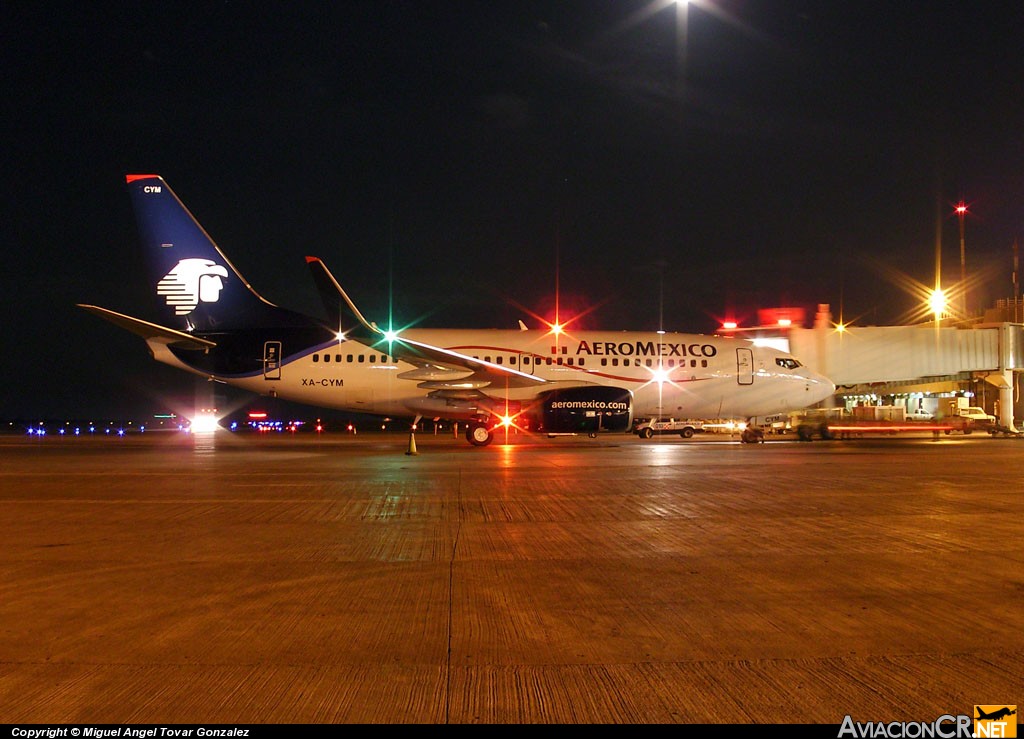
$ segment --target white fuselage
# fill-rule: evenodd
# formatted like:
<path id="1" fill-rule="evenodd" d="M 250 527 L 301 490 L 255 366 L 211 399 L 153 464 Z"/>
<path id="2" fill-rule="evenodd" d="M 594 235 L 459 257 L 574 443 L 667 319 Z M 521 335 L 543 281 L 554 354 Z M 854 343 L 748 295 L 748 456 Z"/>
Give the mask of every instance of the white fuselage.
<path id="1" fill-rule="evenodd" d="M 800 365 L 788 354 L 741 339 L 693 334 L 641 332 L 587 331 L 558 335 L 538 330 L 408 329 L 400 337 L 439 347 L 503 368 L 544 379 L 552 384 L 528 387 L 507 387 L 498 381 L 477 390 L 495 399 L 527 400 L 544 390 L 590 384 L 623 388 L 632 392 L 634 417 L 667 415 L 694 418 L 747 418 L 809 407 L 834 393 L 832 382 Z M 389 355 L 385 342 L 374 348 L 351 340 L 305 348 L 290 346 L 282 336 L 281 365 L 262 375 L 217 378 L 250 391 L 312 405 L 373 414 L 406 415 L 417 413 L 425 397 L 437 387 L 422 382 L 422 371 Z M 156 358 L 185 367 L 166 351 Z M 402 379 L 404 373 L 418 374 L 416 379 Z"/>

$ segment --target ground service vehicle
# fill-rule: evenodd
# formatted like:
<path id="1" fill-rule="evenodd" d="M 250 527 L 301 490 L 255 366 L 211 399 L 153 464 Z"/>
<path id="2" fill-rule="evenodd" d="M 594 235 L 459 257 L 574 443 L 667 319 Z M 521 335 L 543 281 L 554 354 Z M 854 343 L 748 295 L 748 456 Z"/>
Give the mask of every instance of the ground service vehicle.
<path id="1" fill-rule="evenodd" d="M 646 440 L 657 434 L 678 434 L 684 438 L 690 438 L 696 433 L 704 432 L 702 421 L 667 418 L 657 418 L 653 419 L 644 419 L 637 423 L 633 432 Z"/>
<path id="2" fill-rule="evenodd" d="M 986 424 L 994 424 L 996 420 L 995 416 L 987 413 L 980 407 L 968 406 L 959 409 L 955 415 L 965 418 L 968 418 L 983 426 Z"/>

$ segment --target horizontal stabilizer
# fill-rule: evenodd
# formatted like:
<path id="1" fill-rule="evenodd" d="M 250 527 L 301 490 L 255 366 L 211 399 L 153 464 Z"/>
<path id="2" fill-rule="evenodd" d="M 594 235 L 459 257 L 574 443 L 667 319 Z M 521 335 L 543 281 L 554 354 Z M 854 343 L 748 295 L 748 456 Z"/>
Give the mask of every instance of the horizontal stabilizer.
<path id="1" fill-rule="evenodd" d="M 189 350 L 206 351 L 216 346 L 215 342 L 193 336 L 189 334 L 93 305 L 77 304 L 81 308 L 100 317 L 149 341 L 154 340 L 175 348 Z"/>

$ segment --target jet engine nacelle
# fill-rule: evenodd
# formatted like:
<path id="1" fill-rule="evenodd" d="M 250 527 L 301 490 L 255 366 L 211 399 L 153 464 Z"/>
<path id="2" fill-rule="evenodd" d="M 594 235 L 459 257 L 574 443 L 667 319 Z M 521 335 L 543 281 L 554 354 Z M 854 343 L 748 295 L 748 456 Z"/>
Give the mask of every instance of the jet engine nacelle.
<path id="1" fill-rule="evenodd" d="M 536 411 L 536 430 L 548 433 L 567 433 L 628 432 L 632 425 L 632 393 L 626 389 L 611 387 L 594 386 L 559 389 L 540 394 Z"/>

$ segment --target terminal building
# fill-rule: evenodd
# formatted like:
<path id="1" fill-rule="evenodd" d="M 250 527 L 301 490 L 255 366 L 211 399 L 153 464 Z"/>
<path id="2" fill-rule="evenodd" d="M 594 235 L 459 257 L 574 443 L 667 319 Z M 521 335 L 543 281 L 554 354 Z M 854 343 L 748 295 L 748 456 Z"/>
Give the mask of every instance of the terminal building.
<path id="1" fill-rule="evenodd" d="M 979 406 L 995 416 L 1000 427 L 1018 430 L 1024 425 L 1014 420 L 1024 418 L 1024 403 L 1019 396 L 1020 376 L 1024 369 L 1024 324 L 1017 321 L 1024 316 L 1024 307 L 1019 301 L 999 301 L 980 321 L 965 325 L 937 320 L 910 326 L 837 327 L 827 304 L 819 304 L 811 329 L 803 327 L 802 309 L 774 309 L 762 312 L 759 331 L 744 330 L 748 338 L 779 341 L 806 366 L 830 378 L 837 386 L 834 406 L 850 408 L 867 405 L 903 406 L 909 414 L 926 412 L 938 418 L 956 414 L 955 409 L 961 405 Z"/>

